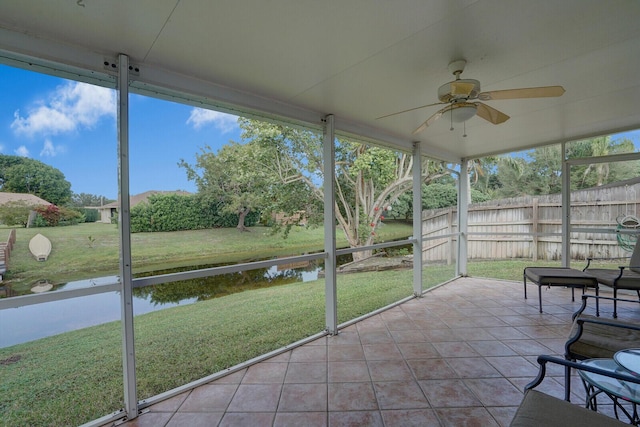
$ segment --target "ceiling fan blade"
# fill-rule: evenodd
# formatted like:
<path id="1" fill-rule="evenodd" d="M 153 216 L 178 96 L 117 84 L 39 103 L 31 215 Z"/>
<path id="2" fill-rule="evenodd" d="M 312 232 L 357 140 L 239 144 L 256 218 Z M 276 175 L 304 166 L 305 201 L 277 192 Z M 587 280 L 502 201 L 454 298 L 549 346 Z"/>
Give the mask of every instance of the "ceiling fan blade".
<path id="1" fill-rule="evenodd" d="M 552 97 L 558 97 L 565 93 L 565 89 L 561 86 L 548 86 L 546 87 L 538 87 L 502 90 L 483 92 L 478 95 L 478 99 L 485 101 L 490 100 L 513 99 L 533 98 Z"/>
<path id="2" fill-rule="evenodd" d="M 506 121 L 511 117 L 485 104 L 478 102 L 476 104 L 477 108 L 476 113 L 478 116 L 494 124 L 498 124 L 502 123 Z"/>
<path id="3" fill-rule="evenodd" d="M 476 86 L 472 83 L 461 81 L 454 81 L 450 83 L 450 89 L 451 95 L 455 96 L 458 95 L 469 96 Z"/>
<path id="4" fill-rule="evenodd" d="M 385 118 L 404 113 L 424 108 L 432 106 L 446 104 L 443 102 L 436 102 L 438 103 L 434 103 L 421 106 L 412 108 L 405 110 L 378 117 L 377 116 L 376 120 Z"/>
<path id="5" fill-rule="evenodd" d="M 451 107 L 449 106 L 446 107 L 441 109 L 434 114 L 430 117 L 418 127 L 415 131 L 412 132 L 413 135 L 417 134 L 421 132 L 442 116 L 444 112 L 448 110 Z"/>

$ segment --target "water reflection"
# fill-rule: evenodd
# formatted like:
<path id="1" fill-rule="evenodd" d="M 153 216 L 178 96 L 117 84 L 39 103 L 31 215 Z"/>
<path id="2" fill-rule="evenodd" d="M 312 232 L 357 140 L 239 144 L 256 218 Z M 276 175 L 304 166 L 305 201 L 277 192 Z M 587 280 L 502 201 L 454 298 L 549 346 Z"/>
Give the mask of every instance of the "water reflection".
<path id="1" fill-rule="evenodd" d="M 304 266 L 288 269 L 279 269 L 275 266 L 268 268 L 264 268 L 235 273 L 224 274 L 211 277 L 192 279 L 134 289 L 133 293 L 135 297 L 146 299 L 155 304 L 163 304 L 180 302 L 186 299 L 193 299 L 197 301 L 206 300 L 248 290 L 317 279 L 317 273 L 319 268 L 317 263 L 307 261 Z M 153 271 L 153 275 L 165 274 L 178 272 L 180 270 Z"/>
<path id="2" fill-rule="evenodd" d="M 0 348 L 5 347 L 120 319 L 120 295 L 116 292 L 106 293 L 9 309 L 0 310 Z M 242 291 L 297 282 L 315 280 L 322 264 L 317 262 L 310 262 L 304 267 L 281 269 L 276 267 L 256 269 L 238 273 L 226 274 L 205 278 L 194 279 L 134 289 L 134 314 L 138 315 L 162 309 L 223 296 Z M 119 279 L 115 276 L 71 282 L 55 287 L 55 291 L 65 289 L 73 289 L 113 283 Z M 178 270 L 164 270 L 146 274 L 151 275 L 174 273 Z M 196 268 L 205 268 L 213 266 L 199 266 Z"/>

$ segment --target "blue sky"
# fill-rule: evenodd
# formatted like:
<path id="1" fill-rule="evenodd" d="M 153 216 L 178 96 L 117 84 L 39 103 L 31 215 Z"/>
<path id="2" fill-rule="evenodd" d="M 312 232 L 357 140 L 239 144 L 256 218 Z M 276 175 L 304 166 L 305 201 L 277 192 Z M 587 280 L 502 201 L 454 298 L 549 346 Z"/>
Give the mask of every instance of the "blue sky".
<path id="1" fill-rule="evenodd" d="M 6 66 L 0 64 L 0 154 L 30 157 L 59 169 L 71 184 L 73 193 L 88 193 L 117 199 L 117 161 L 116 100 L 115 91 Z M 150 190 L 177 190 L 196 191 L 194 183 L 187 180 L 185 170 L 176 166 L 181 158 L 192 164 L 201 148 L 209 145 L 215 150 L 231 140 L 240 141 L 240 133 L 235 116 L 137 95 L 130 95 L 130 190 L 133 195 Z M 637 151 L 640 146 L 640 129 L 613 137 L 625 137 L 633 140 Z"/>
<path id="2" fill-rule="evenodd" d="M 2 98 L 0 105 L 0 154 L 19 155 L 35 159 L 59 169 L 71 184 L 73 192 L 94 194 L 117 199 L 117 163 L 116 96 L 113 90 L 67 80 L 6 66 L 0 64 L 0 91 Z M 240 141 L 237 117 L 138 95 L 130 95 L 130 123 L 131 193 L 135 194 L 150 190 L 179 190 L 196 191 L 194 183 L 187 180 L 185 170 L 176 166 L 181 158 L 192 164 L 201 147 L 208 145 L 215 150 L 231 140 Z"/>

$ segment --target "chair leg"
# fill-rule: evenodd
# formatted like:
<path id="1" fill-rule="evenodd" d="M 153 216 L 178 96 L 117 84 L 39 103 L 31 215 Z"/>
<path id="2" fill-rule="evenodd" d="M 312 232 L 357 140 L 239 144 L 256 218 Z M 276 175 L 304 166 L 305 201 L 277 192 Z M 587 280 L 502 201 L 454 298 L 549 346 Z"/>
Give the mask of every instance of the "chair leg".
<path id="1" fill-rule="evenodd" d="M 599 311 L 599 297 L 598 299 L 599 293 L 599 286 L 596 282 L 595 292 L 596 298 L 596 315 L 598 318 L 600 314 Z M 639 296 L 640 298 L 640 293 Z"/>
<path id="2" fill-rule="evenodd" d="M 617 289 L 614 285 L 613 290 L 613 299 L 614 297 L 613 306 L 614 310 L 613 311 L 613 318 L 617 318 Z"/>
<path id="3" fill-rule="evenodd" d="M 570 402 L 571 384 L 571 369 L 569 366 L 565 366 L 565 401 Z"/>
<path id="4" fill-rule="evenodd" d="M 524 292 L 524 298 L 526 301 L 527 297 L 527 286 L 526 288 L 527 280 L 526 273 L 526 269 L 525 267 L 523 274 Z"/>
<path id="5" fill-rule="evenodd" d="M 540 284 L 538 284 L 538 288 L 539 304 L 539 312 L 542 313 L 543 313 L 542 308 L 542 289 L 541 291 L 542 285 Z"/>

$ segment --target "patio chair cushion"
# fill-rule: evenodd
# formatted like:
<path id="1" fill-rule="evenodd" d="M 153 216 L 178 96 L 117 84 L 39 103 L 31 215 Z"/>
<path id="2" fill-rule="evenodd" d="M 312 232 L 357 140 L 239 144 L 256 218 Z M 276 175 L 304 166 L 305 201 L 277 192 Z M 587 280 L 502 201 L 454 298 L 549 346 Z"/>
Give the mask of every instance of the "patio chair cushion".
<path id="1" fill-rule="evenodd" d="M 535 390 L 528 390 L 513 419 L 510 425 L 512 427 L 537 427 L 541 426 L 550 427 L 567 427 L 572 426 L 591 427 L 608 427 L 621 426 L 628 425 L 620 421 L 615 419 L 560 399 L 556 398 Z"/>
<path id="2" fill-rule="evenodd" d="M 580 314 L 574 321 L 569 335 L 569 339 L 566 346 L 566 356 L 570 359 L 612 358 L 616 351 L 628 348 L 636 348 L 640 347 L 640 325 L 614 319 L 610 319 L 604 320 L 595 316 Z M 579 322 L 582 322 L 582 334 L 578 337 L 580 333 L 580 327 Z M 577 341 L 570 343 L 577 337 Z"/>
<path id="3" fill-rule="evenodd" d="M 537 267 L 527 267 L 524 271 L 527 278 L 540 285 L 556 285 L 565 286 L 574 285 L 590 287 L 597 287 L 597 281 L 591 276 L 579 270 L 569 268 Z"/>
<path id="4" fill-rule="evenodd" d="M 630 265 L 629 269 L 634 272 L 640 274 L 640 238 L 636 243 L 630 259 Z"/>
<path id="5" fill-rule="evenodd" d="M 630 269 L 624 269 L 622 277 L 616 281 L 615 279 L 620 275 L 620 269 L 615 269 L 588 268 L 584 272 L 597 277 L 599 283 L 611 287 L 616 287 L 619 289 L 636 290 L 640 290 L 640 273 Z"/>

